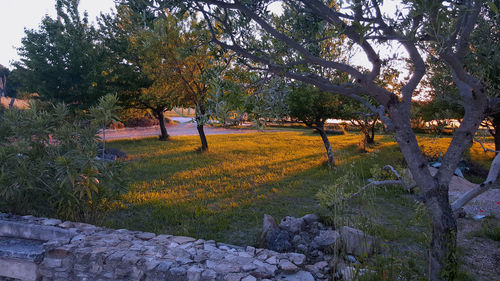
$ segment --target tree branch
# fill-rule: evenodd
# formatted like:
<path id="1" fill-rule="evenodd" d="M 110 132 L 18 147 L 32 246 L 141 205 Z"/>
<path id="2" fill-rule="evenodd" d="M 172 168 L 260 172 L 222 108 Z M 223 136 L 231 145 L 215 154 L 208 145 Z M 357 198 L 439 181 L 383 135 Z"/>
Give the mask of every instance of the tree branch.
<path id="1" fill-rule="evenodd" d="M 459 209 L 476 197 L 485 192 L 493 186 L 496 185 L 496 181 L 498 177 L 500 170 L 500 153 L 495 156 L 495 157 L 492 163 L 486 180 L 475 188 L 471 190 L 463 195 L 452 204 L 451 205 L 452 210 L 455 211 Z"/>

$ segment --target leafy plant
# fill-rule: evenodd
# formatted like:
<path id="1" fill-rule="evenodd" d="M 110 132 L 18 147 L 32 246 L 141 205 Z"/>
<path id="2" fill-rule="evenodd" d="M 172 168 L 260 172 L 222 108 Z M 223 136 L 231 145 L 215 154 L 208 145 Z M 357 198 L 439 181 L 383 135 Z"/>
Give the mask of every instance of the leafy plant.
<path id="1" fill-rule="evenodd" d="M 102 141 L 103 145 L 102 152 L 102 158 L 104 158 L 106 137 L 105 130 L 107 125 L 114 121 L 119 121 L 118 113 L 121 108 L 117 105 L 118 101 L 118 98 L 116 94 L 107 94 L 99 99 L 99 103 L 97 105 L 90 108 L 89 112 L 92 117 L 92 121 L 96 124 L 100 126 L 102 131 L 103 136 Z"/>
<path id="2" fill-rule="evenodd" d="M 27 110 L 7 109 L 0 118 L 0 211 L 22 214 L 28 213 L 39 216 L 53 216 L 65 219 L 88 221 L 96 219 L 101 212 L 105 202 L 112 199 L 124 185 L 120 162 L 106 162 L 97 158 L 97 141 L 96 136 L 98 128 L 86 118 L 75 120 L 70 116 L 68 107 L 64 104 L 44 106 L 32 103 Z"/>

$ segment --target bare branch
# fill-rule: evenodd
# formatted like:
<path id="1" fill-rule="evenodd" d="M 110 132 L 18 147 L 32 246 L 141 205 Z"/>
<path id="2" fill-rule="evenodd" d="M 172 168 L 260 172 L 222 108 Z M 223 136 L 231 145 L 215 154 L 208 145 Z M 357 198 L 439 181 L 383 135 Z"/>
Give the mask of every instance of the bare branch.
<path id="1" fill-rule="evenodd" d="M 466 204 L 471 200 L 483 193 L 495 185 L 500 171 L 500 153 L 495 156 L 495 157 L 492 163 L 486 180 L 475 188 L 466 193 L 452 204 L 451 205 L 452 210 L 455 211 L 462 207 Z"/>
<path id="2" fill-rule="evenodd" d="M 500 151 L 493 150 L 485 147 L 482 141 L 476 138 L 474 138 L 474 141 L 478 142 L 481 146 L 484 152 L 490 152 L 499 153 Z"/>
<path id="3" fill-rule="evenodd" d="M 383 181 L 373 181 L 361 188 L 360 190 L 346 198 L 343 198 L 344 201 L 346 201 L 350 200 L 358 195 L 365 190 L 372 186 L 394 185 L 402 184 L 401 183 L 399 180 L 385 180 Z"/>

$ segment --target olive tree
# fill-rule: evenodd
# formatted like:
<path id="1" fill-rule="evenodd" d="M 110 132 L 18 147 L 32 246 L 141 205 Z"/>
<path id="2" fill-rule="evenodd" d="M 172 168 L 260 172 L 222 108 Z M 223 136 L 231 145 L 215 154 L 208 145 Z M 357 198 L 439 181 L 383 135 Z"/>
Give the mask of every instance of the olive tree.
<path id="1" fill-rule="evenodd" d="M 320 91 L 309 85 L 298 87 L 298 88 L 290 92 L 287 101 L 290 112 L 290 116 L 298 119 L 311 128 L 315 129 L 320 135 L 324 144 L 328 158 L 328 166 L 335 166 L 334 156 L 331 145 L 324 127 L 325 122 L 329 119 L 338 118 L 342 118 L 343 107 L 342 102 L 339 98 L 328 93 Z"/>
<path id="2" fill-rule="evenodd" d="M 213 42 L 246 58 L 250 65 L 292 79 L 313 85 L 324 91 L 356 99 L 378 114 L 389 130 L 394 131 L 396 140 L 412 174 L 418 184 L 432 223 L 432 234 L 429 255 L 429 280 L 450 280 L 455 277 L 457 266 L 455 251 L 456 247 L 457 225 L 454 212 L 474 197 L 494 185 L 498 174 L 500 158 L 495 158 L 489 175 L 485 182 L 453 203 L 449 202 L 448 192 L 453 173 L 462 156 L 472 141 L 475 133 L 489 108 L 484 86 L 479 78 L 469 72 L 464 58 L 475 49 L 470 48 L 471 35 L 475 28 L 478 17 L 488 8 L 485 1 L 476 0 L 452 1 L 405 1 L 400 4 L 405 8 L 392 15 L 383 12 L 382 1 L 372 0 L 357 0 L 337 2 L 328 0 L 281 0 L 283 10 L 281 14 L 270 12 L 269 4 L 277 1 L 213 0 L 183 1 L 165 0 L 160 2 L 165 5 L 175 5 L 182 13 L 188 9 L 203 16 L 211 29 Z M 424 58 L 424 54 L 432 54 L 444 63 L 449 69 L 464 106 L 464 114 L 460 126 L 455 132 L 438 172 L 433 176 L 428 169 L 427 161 L 411 128 L 411 114 L 412 100 L 427 70 Z M 377 84 L 387 62 L 397 55 L 397 50 L 383 58 L 377 48 L 393 44 L 401 45 L 411 67 L 400 91 L 393 91 Z M 320 44 L 330 38 L 343 36 L 368 59 L 372 67 L 364 72 L 354 65 L 328 57 L 329 46 Z M 332 83 L 328 76 L 314 70 L 319 69 L 343 72 L 352 77 L 349 82 L 340 84 Z M 372 105 L 362 98 L 364 94 L 374 99 L 378 105 Z M 386 48 L 386 52 L 391 52 L 391 48 Z"/>

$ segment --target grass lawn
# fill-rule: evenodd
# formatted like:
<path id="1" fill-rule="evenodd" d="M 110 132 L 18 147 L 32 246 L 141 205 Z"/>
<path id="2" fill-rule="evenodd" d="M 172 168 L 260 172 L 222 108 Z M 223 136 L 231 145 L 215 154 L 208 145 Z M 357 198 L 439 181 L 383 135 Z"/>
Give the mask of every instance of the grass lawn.
<path id="1" fill-rule="evenodd" d="M 198 136 L 174 137 L 171 141 L 161 142 L 154 138 L 149 139 L 114 141 L 109 144 L 126 152 L 130 158 L 125 168 L 130 179 L 127 193 L 117 202 L 110 206 L 111 210 L 102 223 L 111 227 L 190 236 L 239 245 L 258 245 L 263 215 L 268 213 L 278 219 L 287 215 L 300 216 L 309 213 L 317 213 L 323 216 L 325 221 L 332 220 L 332 211 L 319 206 L 316 193 L 326 186 L 333 185 L 346 173 L 350 174 L 350 181 L 343 186 L 343 192 L 352 193 L 365 184 L 371 176 L 370 167 L 390 164 L 402 166 L 404 161 L 392 136 L 377 136 L 377 144 L 367 153 L 361 153 L 358 148 L 362 135 L 352 134 L 329 137 L 335 152 L 337 167 L 330 169 L 324 165 L 326 154 L 320 137 L 310 132 L 298 131 L 294 132 L 267 132 L 247 134 L 207 136 L 210 149 L 208 153 L 201 154 L 195 151 L 199 144 Z M 416 265 L 412 259 L 424 261 L 428 235 L 422 208 L 415 200 L 415 196 L 403 191 L 399 186 L 374 189 L 354 200 L 343 210 L 342 218 L 336 217 L 333 221 L 356 226 L 385 239 L 397 247 L 399 253 L 404 253 L 405 261 L 399 260 L 409 273 L 421 271 L 424 265 Z M 420 139 L 427 154 L 443 152 L 450 138 L 435 139 L 425 136 Z M 469 153 L 473 160 L 487 162 L 493 155 L 484 155 L 479 145 L 474 144 Z"/>

